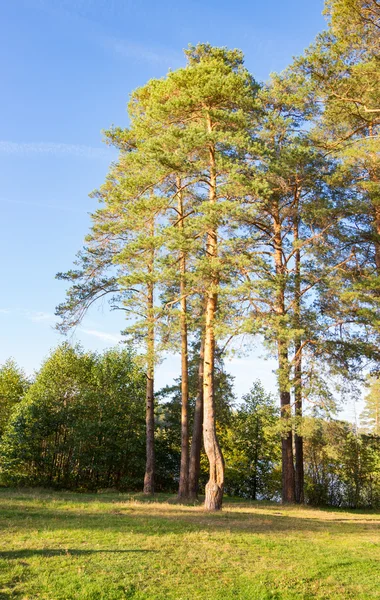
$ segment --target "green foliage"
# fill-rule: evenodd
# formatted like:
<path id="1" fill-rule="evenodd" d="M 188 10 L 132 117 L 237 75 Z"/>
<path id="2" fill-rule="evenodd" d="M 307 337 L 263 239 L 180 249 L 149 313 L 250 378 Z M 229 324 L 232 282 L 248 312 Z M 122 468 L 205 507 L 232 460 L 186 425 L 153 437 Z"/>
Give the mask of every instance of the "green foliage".
<path id="1" fill-rule="evenodd" d="M 327 181 L 333 194 L 340 188 L 344 193 L 343 210 L 333 232 L 335 249 L 341 249 L 345 267 L 332 282 L 322 281 L 325 314 L 329 314 L 329 322 L 340 321 L 342 342 L 340 352 L 338 345 L 335 356 L 342 355 L 351 363 L 355 353 L 358 363 L 363 355 L 378 363 L 379 299 L 380 237 L 379 187 L 380 67 L 379 39 L 380 11 L 377 0 L 328 0 L 325 11 L 329 26 L 294 64 L 291 70 L 308 92 L 313 93 L 315 105 L 321 107 L 314 115 L 314 127 L 310 133 L 315 147 L 322 148 L 335 162 L 335 171 Z"/>
<path id="2" fill-rule="evenodd" d="M 186 51 L 188 62 L 186 67 L 167 74 L 165 78 L 152 80 L 132 94 L 128 109 L 131 124 L 129 129 L 115 128 L 105 132 L 107 142 L 116 146 L 120 151 L 119 160 L 112 165 L 104 184 L 92 194 L 102 205 L 92 216 L 92 223 L 86 246 L 79 256 L 76 269 L 57 276 L 72 283 L 65 302 L 56 309 L 62 320 L 59 327 L 64 332 L 79 322 L 91 304 L 106 294 L 110 299 L 111 305 L 124 310 L 129 322 L 124 332 L 143 343 L 147 333 L 146 287 L 154 284 L 155 298 L 160 291 L 165 302 L 157 303 L 150 315 L 158 328 L 168 315 L 165 304 L 178 305 L 178 253 L 184 251 L 189 258 L 185 281 L 190 290 L 189 296 L 196 297 L 208 286 L 207 281 L 217 273 L 220 280 L 226 285 L 238 256 L 232 249 L 232 238 L 220 247 L 220 255 L 210 263 L 204 247 L 206 234 L 210 227 L 230 227 L 237 222 L 237 214 L 246 210 L 236 200 L 241 191 L 242 165 L 247 151 L 257 153 L 250 135 L 252 124 L 259 112 L 255 98 L 259 87 L 243 64 L 243 56 L 240 51 L 200 44 Z M 215 147 L 217 187 L 217 206 L 210 207 L 208 197 L 210 175 L 208 169 L 210 144 Z M 178 227 L 176 178 L 181 180 L 185 203 L 184 229 Z M 223 316 L 228 307 L 225 289 L 219 306 L 220 330 L 225 330 Z M 164 330 L 171 343 L 175 343 L 176 326 Z M 157 335 L 157 341 L 163 342 L 163 336 Z"/>
<path id="3" fill-rule="evenodd" d="M 2 477 L 5 481 L 23 484 L 59 486 L 69 488 L 133 487 L 142 479 L 144 438 L 144 374 L 137 368 L 132 354 L 127 350 L 111 350 L 101 355 L 86 353 L 79 348 L 64 344 L 54 351 L 43 365 L 33 384 L 14 412 L 3 437 L 1 448 Z"/>
<path id="4" fill-rule="evenodd" d="M 178 348 L 180 315 L 185 316 L 190 340 L 196 338 L 207 313 L 206 339 L 210 356 L 214 353 L 214 339 L 228 342 L 238 334 L 261 335 L 269 351 L 277 357 L 283 424 L 271 431 L 274 407 L 258 386 L 235 413 L 229 409 L 229 381 L 221 401 L 215 394 L 219 412 L 218 434 L 227 452 L 227 483 L 237 494 L 275 496 L 278 455 L 274 445 L 282 436 L 284 481 L 293 500 L 292 434 L 303 432 L 302 407 L 308 399 L 333 408 L 332 386 L 343 379 L 361 379 L 366 362 L 378 367 L 380 320 L 380 173 L 379 169 L 380 95 L 380 13 L 378 0 L 327 0 L 325 5 L 328 27 L 290 68 L 261 87 L 245 67 L 242 51 L 202 44 L 188 47 L 186 66 L 147 83 L 132 94 L 129 106 L 130 128 L 105 131 L 106 141 L 121 151 L 101 188 L 92 195 L 100 201 L 100 208 L 94 212 L 86 246 L 78 258 L 77 269 L 59 276 L 72 283 L 65 302 L 57 309 L 63 332 L 79 322 L 91 304 L 107 294 L 113 308 L 122 309 L 129 319 L 124 333 L 132 337 L 146 360 L 149 381 L 153 380 L 154 364 L 161 350 Z M 309 502 L 356 506 L 377 502 L 376 438 L 360 436 L 347 425 L 315 419 L 310 421 L 306 460 Z M 180 399 L 178 385 L 162 393 L 173 398 L 160 406 L 157 433 L 160 489 L 174 486 L 180 442 Z M 376 403 L 367 399 L 367 425 L 378 423 Z M 196 373 L 190 371 L 190 401 L 194 402 Z"/>
<path id="5" fill-rule="evenodd" d="M 304 427 L 305 453 L 305 495 L 308 502 L 315 505 L 321 505 L 342 506 L 354 508 L 380 506 L 380 437 L 357 433 L 351 424 L 339 421 L 325 421 L 321 419 L 308 419 Z"/>
<path id="6" fill-rule="evenodd" d="M 23 397 L 19 397 L 29 384 L 13 363 L 8 362 L 2 370 L 2 389 L 16 402 L 4 432 L 0 449 L 1 478 L 3 484 L 12 484 L 57 487 L 80 490 L 109 488 L 126 489 L 139 489 L 143 478 L 145 459 L 145 423 L 144 418 L 145 376 L 129 349 L 112 349 L 100 355 L 86 352 L 79 348 L 64 344 L 56 349 L 45 362 Z M 217 432 L 226 459 L 226 493 L 246 498 L 278 499 L 280 487 L 280 457 L 281 419 L 273 399 L 257 380 L 241 403 L 236 403 L 233 391 L 233 380 L 225 371 L 221 354 L 217 351 L 216 394 Z M 311 504 L 357 507 L 380 506 L 380 439 L 372 433 L 358 434 L 349 423 L 305 416 L 297 425 L 297 430 L 305 439 L 306 501 Z M 175 491 L 178 483 L 181 445 L 180 432 L 181 387 L 179 379 L 173 386 L 164 388 L 158 395 L 156 438 L 156 487 L 158 491 Z M 195 344 L 189 360 L 190 420 L 191 425 L 198 382 L 199 345 Z M 200 490 L 206 484 L 208 472 L 207 458 L 203 452 L 201 459 Z"/>
<path id="7" fill-rule="evenodd" d="M 0 438 L 1 438 L 11 414 L 13 408 L 20 402 L 27 391 L 30 383 L 24 373 L 13 360 L 9 359 L 0 367 Z"/>
<path id="8" fill-rule="evenodd" d="M 243 397 L 243 401 L 232 414 L 231 422 L 225 437 L 226 448 L 224 453 L 226 464 L 226 490 L 228 494 L 254 499 L 271 499 L 279 497 L 281 486 L 280 459 L 280 437 L 276 428 L 279 418 L 279 411 L 272 396 L 266 393 L 260 381 L 256 381 L 248 394 Z"/>

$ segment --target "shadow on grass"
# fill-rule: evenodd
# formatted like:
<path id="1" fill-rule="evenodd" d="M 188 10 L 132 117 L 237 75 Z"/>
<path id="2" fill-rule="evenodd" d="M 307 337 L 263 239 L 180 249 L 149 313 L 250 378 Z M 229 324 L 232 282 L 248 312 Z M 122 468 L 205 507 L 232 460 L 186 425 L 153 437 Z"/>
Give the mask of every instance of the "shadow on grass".
<path id="1" fill-rule="evenodd" d="M 8 491 L 0 494 L 1 506 L 1 520 L 22 530 L 39 529 L 48 530 L 65 529 L 70 531 L 81 530 L 94 531 L 111 530 L 119 532 L 126 531 L 149 536 L 163 536 L 169 534 L 183 534 L 187 532 L 210 531 L 219 532 L 226 529 L 232 532 L 263 535 L 277 533 L 286 535 L 293 532 L 306 533 L 328 532 L 333 535 L 345 536 L 354 533 L 378 533 L 380 525 L 380 519 L 355 520 L 347 518 L 343 511 L 319 510 L 318 517 L 309 515 L 307 510 L 304 506 L 302 515 L 292 514 L 293 507 L 283 507 L 277 504 L 256 502 L 227 502 L 225 511 L 214 513 L 206 513 L 197 507 L 168 502 L 168 495 L 158 496 L 154 502 L 140 504 L 140 495 L 104 494 L 84 495 L 69 493 L 46 493 L 38 491 Z M 90 549 L 76 552 L 91 553 Z M 367 516 L 372 515 L 373 511 L 367 511 Z M 126 550 L 126 552 L 138 552 L 138 550 Z M 165 504 L 161 508 L 162 500 Z M 0 557 L 7 553 L 0 553 Z"/>
<path id="2" fill-rule="evenodd" d="M 22 530 L 41 529 L 50 531 L 63 528 L 68 531 L 83 530 L 91 531 L 109 529 L 119 532 L 126 531 L 149 536 L 163 536 L 169 534 L 183 534 L 187 532 L 196 532 L 204 530 L 218 532 L 225 530 L 250 534 L 288 534 L 294 531 L 298 533 L 308 533 L 329 532 L 334 535 L 348 535 L 354 533 L 379 532 L 380 522 L 347 520 L 340 518 L 334 519 L 316 518 L 281 515 L 270 510 L 258 513 L 253 510 L 249 512 L 238 512 L 231 509 L 221 513 L 206 513 L 199 510 L 181 507 L 159 512 L 157 504 L 151 512 L 143 507 L 122 507 L 116 510 L 104 510 L 97 512 L 86 512 L 86 510 L 77 510 L 73 501 L 73 509 L 63 510 L 58 507 L 32 507 L 26 502 L 24 507 L 3 506 L 2 516 L 4 521 L 11 522 Z M 6 553 L 0 553 L 0 557 Z"/>
<path id="3" fill-rule="evenodd" d="M 66 549 L 28 549 L 18 550 L 0 551 L 0 559 L 10 560 L 11 559 L 19 559 L 28 558 L 36 556 L 48 557 L 63 556 L 76 556 L 89 555 L 97 553 L 101 554 L 104 553 L 120 554 L 127 553 L 154 553 L 158 552 L 154 550 L 134 549 L 108 550 L 107 549 L 97 550 L 73 549 L 70 548 Z"/>

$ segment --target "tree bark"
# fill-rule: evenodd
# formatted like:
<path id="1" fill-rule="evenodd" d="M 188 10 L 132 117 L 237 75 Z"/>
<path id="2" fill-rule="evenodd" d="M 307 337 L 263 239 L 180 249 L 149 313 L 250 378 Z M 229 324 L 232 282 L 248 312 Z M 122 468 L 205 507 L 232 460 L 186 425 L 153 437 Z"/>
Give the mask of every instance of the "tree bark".
<path id="1" fill-rule="evenodd" d="M 180 256 L 180 325 L 181 347 L 181 453 L 180 472 L 178 496 L 179 499 L 187 499 L 189 494 L 189 441 L 188 410 L 189 386 L 188 381 L 188 339 L 187 316 L 186 283 L 185 284 L 186 264 L 186 254 L 181 249 Z M 178 199 L 179 227 L 183 230 L 184 224 L 184 219 L 183 200 L 181 188 L 181 181 L 177 179 Z"/>
<path id="2" fill-rule="evenodd" d="M 294 386 L 296 423 L 298 428 L 301 424 L 303 408 L 302 405 L 302 353 L 301 345 L 302 341 L 301 337 L 298 333 L 295 340 Z M 303 445 L 303 437 L 296 428 L 294 445 L 295 453 L 295 502 L 302 504 L 304 501 L 304 468 Z M 299 331 L 301 327 L 301 255 L 299 247 L 295 253 L 295 327 Z M 300 191 L 297 184 L 295 191 L 295 214 L 293 231 L 294 235 L 294 243 L 296 247 L 299 240 L 299 195 Z"/>
<path id="3" fill-rule="evenodd" d="M 203 388 L 204 400 L 204 413 L 203 428 L 204 446 L 209 462 L 209 480 L 206 485 L 205 510 L 212 511 L 221 509 L 224 489 L 224 462 L 222 453 L 217 439 L 216 428 L 214 394 L 214 373 L 215 343 L 213 327 L 213 322 L 216 309 L 216 304 L 217 298 L 215 293 L 210 292 L 207 299 L 205 335 L 204 364 L 204 384 Z"/>
<path id="4" fill-rule="evenodd" d="M 154 495 L 154 489 L 155 461 L 154 432 L 155 428 L 154 407 L 154 361 L 155 343 L 154 336 L 155 332 L 154 311 L 154 284 L 151 278 L 147 285 L 147 371 L 146 394 L 146 464 L 143 493 L 147 495 Z M 151 260 L 148 266 L 149 273 L 152 279 L 154 264 L 154 248 L 151 251 Z M 152 235 L 154 235 L 154 222 L 152 221 L 151 225 Z"/>
<path id="5" fill-rule="evenodd" d="M 302 504 L 304 501 L 304 469 L 303 446 L 303 437 L 296 430 L 295 435 L 295 502 Z M 295 364 L 295 414 L 299 421 L 302 419 L 302 363 L 300 345 L 296 345 L 295 349 L 298 354 Z"/>
<path id="6" fill-rule="evenodd" d="M 282 433 L 282 503 L 295 503 L 295 478 L 293 456 L 293 438 L 291 422 L 290 372 L 288 356 L 288 344 L 286 335 L 283 335 L 282 330 L 285 325 L 281 320 L 285 315 L 285 283 L 286 267 L 283 262 L 281 222 L 277 203 L 275 204 L 273 212 L 274 222 L 274 258 L 277 281 L 276 307 L 276 311 L 278 318 L 278 338 L 277 342 L 278 354 L 278 376 L 280 395 L 281 415 L 284 425 Z"/>
<path id="7" fill-rule="evenodd" d="M 376 205 L 374 205 L 374 226 L 376 234 L 380 237 L 380 206 Z M 377 239 L 374 244 L 375 248 L 375 259 L 376 269 L 379 274 L 380 272 L 380 243 Z"/>
<path id="8" fill-rule="evenodd" d="M 154 494 L 154 480 L 155 460 L 154 437 L 155 420 L 154 419 L 154 365 L 153 361 L 154 339 L 153 327 L 149 323 L 149 338 L 148 343 L 149 347 L 148 352 L 148 362 L 146 388 L 146 467 L 144 481 L 144 494 L 150 495 Z"/>
<path id="9" fill-rule="evenodd" d="M 290 392 L 281 388 L 281 383 L 280 386 L 281 417 L 286 425 L 285 430 L 282 435 L 282 503 L 295 503 L 295 475 L 293 457 L 293 438 L 291 424 L 291 403 Z M 280 348 L 280 353 L 282 353 L 281 363 L 285 358 L 285 352 Z"/>
<path id="10" fill-rule="evenodd" d="M 203 434 L 205 451 L 209 461 L 209 480 L 206 485 L 205 496 L 205 510 L 212 511 L 221 509 L 224 489 L 224 462 L 222 453 L 217 439 L 216 430 L 214 391 L 214 378 L 215 346 L 214 327 L 217 304 L 217 295 L 218 275 L 213 264 L 217 257 L 217 227 L 212 223 L 207 231 L 206 252 L 210 262 L 210 275 L 206 297 L 205 330 L 204 357 L 204 383 L 203 387 L 204 405 Z M 209 151 L 209 171 L 210 175 L 209 200 L 211 205 L 215 205 L 217 200 L 216 189 L 217 184 L 216 175 L 215 146 L 210 142 Z M 208 133 L 212 134 L 212 126 L 210 117 L 208 115 L 207 124 Z"/>
<path id="11" fill-rule="evenodd" d="M 200 460 L 202 445 L 203 411 L 203 398 L 204 352 L 204 336 L 202 331 L 199 360 L 198 379 L 198 387 L 195 405 L 193 431 L 190 454 L 189 475 L 189 498 L 194 500 L 197 498 L 198 492 L 200 469 Z"/>

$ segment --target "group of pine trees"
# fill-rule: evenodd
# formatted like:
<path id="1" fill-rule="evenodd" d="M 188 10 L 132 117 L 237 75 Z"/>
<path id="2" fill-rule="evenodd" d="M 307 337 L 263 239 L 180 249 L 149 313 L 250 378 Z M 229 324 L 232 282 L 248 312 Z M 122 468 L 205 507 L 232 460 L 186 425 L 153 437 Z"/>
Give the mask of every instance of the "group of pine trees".
<path id="1" fill-rule="evenodd" d="M 218 438 L 215 411 L 215 355 L 239 338 L 248 346 L 260 338 L 278 361 L 278 384 L 281 408 L 282 496 L 283 502 L 303 502 L 304 472 L 302 421 L 304 400 L 325 401 L 329 396 L 328 378 L 351 378 L 370 366 L 375 372 L 379 364 L 378 335 L 380 287 L 380 193 L 379 137 L 380 121 L 380 7 L 377 0 L 328 0 L 325 9 L 329 27 L 302 56 L 280 75 L 273 75 L 267 84 L 259 84 L 245 67 L 241 51 L 200 44 L 185 50 L 187 65 L 149 83 L 132 93 L 129 105 L 130 128 L 113 128 L 105 133 L 107 143 L 119 148 L 119 159 L 112 165 L 104 184 L 93 195 L 101 204 L 92 216 L 92 226 L 74 269 L 58 276 L 70 283 L 66 301 L 57 308 L 63 333 L 79 323 L 92 303 L 108 295 L 112 307 L 123 310 L 128 318 L 125 333 L 143 349 L 146 377 L 146 461 L 144 493 L 154 493 L 155 453 L 154 373 L 157 362 L 165 350 L 181 352 L 181 450 L 179 498 L 194 498 L 197 493 L 202 442 L 210 465 L 204 508 L 212 511 L 222 507 L 225 465 Z M 189 431 L 189 344 L 199 344 L 198 386 L 192 432 Z"/>
<path id="2" fill-rule="evenodd" d="M 140 492 L 143 484 L 145 464 L 145 391 L 146 377 L 138 356 L 129 348 L 120 346 L 98 353 L 85 351 L 79 346 L 65 343 L 52 350 L 33 377 L 27 377 L 14 361 L 10 360 L 0 367 L 0 486 L 41 486 L 56 489 L 98 492 L 117 491 Z M 376 432 L 376 421 L 380 405 L 377 379 L 371 382 L 359 430 L 354 424 L 322 416 L 321 410 L 304 416 L 302 427 L 305 479 L 305 502 L 310 504 L 356 508 L 378 508 L 380 504 L 380 437 Z M 225 492 L 230 496 L 256 500 L 278 500 L 281 493 L 281 424 L 280 411 L 275 398 L 266 392 L 259 381 L 254 381 L 251 390 L 237 402 L 233 390 L 233 378 L 224 370 L 222 356 L 217 352 L 215 379 L 215 405 L 218 437 L 226 461 Z M 175 493 L 178 489 L 182 440 L 180 416 L 181 412 L 181 377 L 172 384 L 156 391 L 155 451 L 156 455 L 155 488 L 157 492 Z M 196 344 L 190 349 L 189 368 L 189 421 L 193 425 L 198 386 L 199 348 Z M 199 490 L 202 495 L 208 479 L 208 461 L 202 449 L 198 475 Z"/>

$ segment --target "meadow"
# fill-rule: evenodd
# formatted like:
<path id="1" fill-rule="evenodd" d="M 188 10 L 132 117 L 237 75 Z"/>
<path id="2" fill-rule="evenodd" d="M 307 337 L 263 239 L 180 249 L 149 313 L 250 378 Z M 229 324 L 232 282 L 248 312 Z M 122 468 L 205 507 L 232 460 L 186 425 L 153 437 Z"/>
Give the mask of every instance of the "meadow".
<path id="1" fill-rule="evenodd" d="M 202 506 L 179 505 L 173 496 L 161 494 L 149 500 L 140 495 L 112 493 L 84 494 L 38 490 L 20 490 L 0 489 L 0 599 L 91 600 L 117 600 L 121 599 L 148 600 L 228 600 L 237 599 L 246 600 L 367 599 L 380 598 L 380 514 L 371 511 L 319 509 L 226 499 L 222 513 L 205 513 Z"/>

